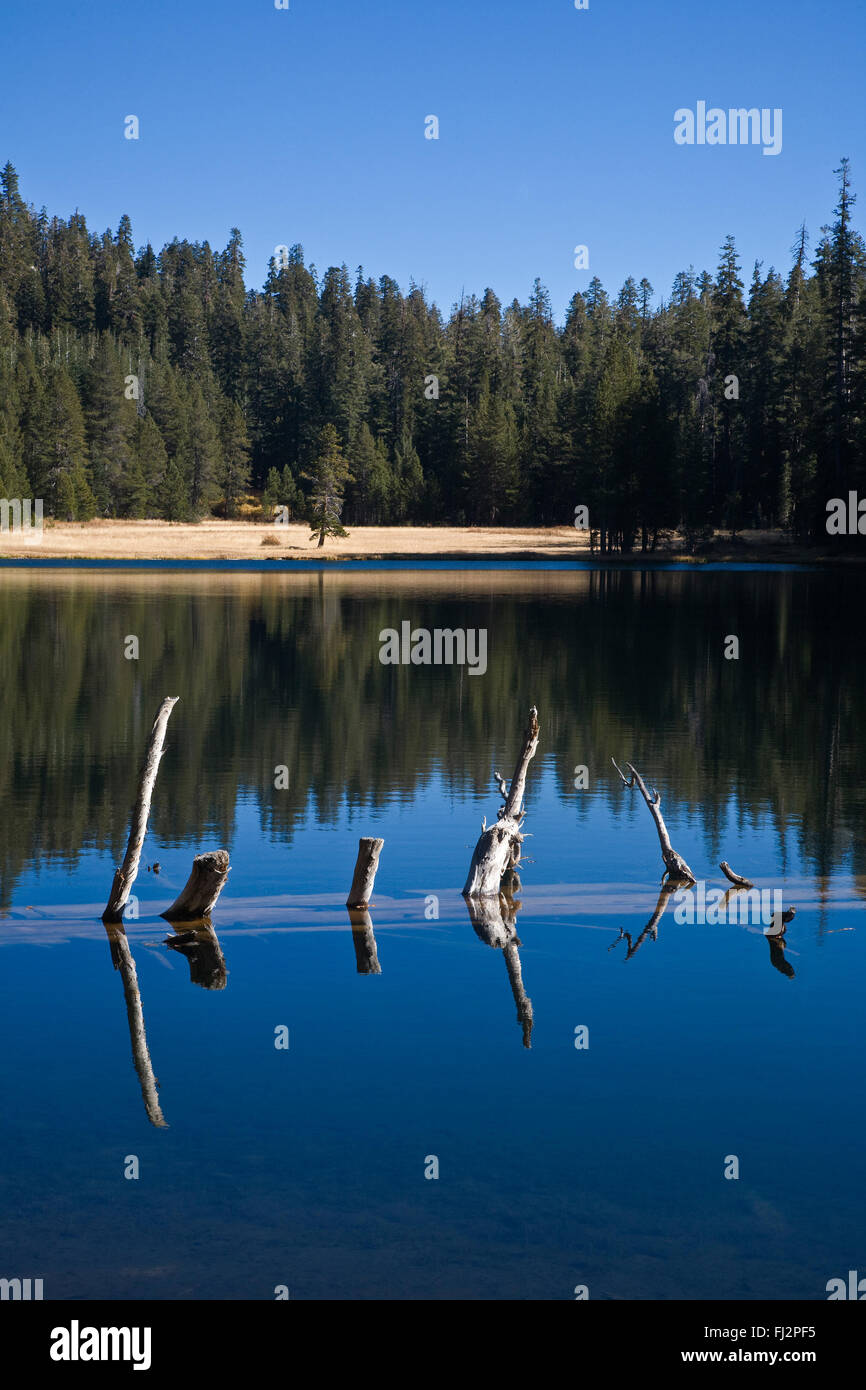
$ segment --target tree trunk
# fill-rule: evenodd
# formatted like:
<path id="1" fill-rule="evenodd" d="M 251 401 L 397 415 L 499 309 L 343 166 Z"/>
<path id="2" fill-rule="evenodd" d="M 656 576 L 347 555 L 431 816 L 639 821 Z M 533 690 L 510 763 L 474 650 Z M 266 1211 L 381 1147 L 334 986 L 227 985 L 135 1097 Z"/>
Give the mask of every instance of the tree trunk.
<path id="1" fill-rule="evenodd" d="M 225 849 L 201 854 L 194 858 L 191 872 L 184 888 L 173 904 L 160 915 L 167 920 L 193 922 L 209 916 L 226 882 L 229 870 L 229 856 Z"/>
<path id="2" fill-rule="evenodd" d="M 122 914 L 138 871 L 141 852 L 146 832 L 151 800 L 163 748 L 168 719 L 179 697 L 166 697 L 157 713 L 150 735 L 144 763 L 140 776 L 137 796 L 133 811 L 128 845 L 122 865 L 115 873 L 108 902 L 102 917 L 104 923 L 122 921 Z"/>
<path id="3" fill-rule="evenodd" d="M 463 891 L 463 897 L 498 895 L 504 874 L 519 862 L 523 837 L 520 827 L 524 814 L 522 807 L 528 765 L 536 751 L 539 734 L 537 710 L 533 705 L 529 713 L 529 720 L 522 747 L 511 783 L 495 824 L 488 828 L 485 821 L 481 835 L 476 845 Z"/>
<path id="4" fill-rule="evenodd" d="M 630 763 L 626 765 L 632 775 L 630 780 L 625 778 L 614 759 L 611 760 L 626 787 L 631 788 L 637 785 L 653 818 L 658 833 L 665 870 L 662 882 L 668 877 L 671 882 L 696 883 L 695 877 L 683 858 L 673 848 L 660 808 L 660 797 L 655 788 L 651 797 L 640 775 Z"/>
<path id="5" fill-rule="evenodd" d="M 367 909 L 371 899 L 381 851 L 384 845 L 384 840 L 380 838 L 362 837 L 359 841 L 359 849 L 350 892 L 346 903 L 347 909 Z"/>

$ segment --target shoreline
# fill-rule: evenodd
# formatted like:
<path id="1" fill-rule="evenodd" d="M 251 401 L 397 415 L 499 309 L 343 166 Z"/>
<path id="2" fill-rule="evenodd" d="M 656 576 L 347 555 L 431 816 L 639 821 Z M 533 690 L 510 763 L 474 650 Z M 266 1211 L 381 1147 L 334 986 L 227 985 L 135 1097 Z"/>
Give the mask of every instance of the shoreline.
<path id="1" fill-rule="evenodd" d="M 790 543 L 777 532 L 751 532 L 734 539 L 722 532 L 694 553 L 676 543 L 655 551 L 602 554 L 590 550 L 585 534 L 568 527 L 356 527 L 346 536 L 318 548 L 306 525 L 210 520 L 195 523 L 113 520 L 70 523 L 49 522 L 35 545 L 31 534 L 0 534 L 0 568 L 54 568 L 66 565 L 117 568 L 177 567 L 186 569 L 212 566 L 280 571 L 378 564 L 385 566 L 454 565 L 468 568 L 501 564 L 536 564 L 542 567 L 636 569 L 728 567 L 831 567 L 862 564 L 866 555 Z"/>

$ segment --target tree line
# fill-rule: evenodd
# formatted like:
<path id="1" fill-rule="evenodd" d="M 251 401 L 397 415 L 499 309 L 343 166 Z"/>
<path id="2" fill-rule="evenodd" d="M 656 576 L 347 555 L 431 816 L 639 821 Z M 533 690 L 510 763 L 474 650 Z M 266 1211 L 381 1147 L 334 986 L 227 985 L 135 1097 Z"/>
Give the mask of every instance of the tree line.
<path id="1" fill-rule="evenodd" d="M 327 531 L 345 524 L 569 524 L 583 505 L 602 551 L 651 549 L 674 528 L 698 539 L 713 528 L 782 527 L 799 539 L 826 537 L 827 501 L 858 488 L 866 496 L 866 246 L 854 226 L 849 163 L 841 161 L 837 207 L 811 253 L 805 225 L 798 231 L 787 276 L 756 262 L 747 293 L 733 236 L 725 239 L 715 274 L 684 269 L 659 303 L 649 280 L 629 277 L 613 299 L 595 276 L 571 298 L 563 324 L 554 323 L 549 294 L 537 279 L 526 304 L 503 305 L 492 290 L 464 296 L 445 316 L 415 283 L 405 294 L 394 280 L 332 266 L 320 276 L 299 245 L 275 253 L 262 291 L 246 289 L 242 236 L 234 228 L 224 250 L 175 238 L 158 253 L 149 244 L 136 251 L 129 217 L 99 235 L 78 211 L 65 220 L 25 204 L 11 163 L 0 176 L 0 497 L 42 497 L 46 515 L 71 520 L 101 516 L 179 520 L 247 514 L 253 493 L 269 518 L 277 505 Z"/>

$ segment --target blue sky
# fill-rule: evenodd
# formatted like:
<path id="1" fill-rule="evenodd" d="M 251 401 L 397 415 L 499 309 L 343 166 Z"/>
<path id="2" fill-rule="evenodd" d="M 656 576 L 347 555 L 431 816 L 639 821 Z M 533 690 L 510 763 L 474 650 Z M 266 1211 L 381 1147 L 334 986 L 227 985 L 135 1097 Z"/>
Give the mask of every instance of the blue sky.
<path id="1" fill-rule="evenodd" d="M 3 11 L 0 161 L 16 164 L 24 198 L 62 216 L 79 207 L 93 231 L 115 226 L 124 211 L 132 218 L 136 246 L 150 240 L 156 248 L 175 235 L 223 247 L 234 224 L 244 233 L 248 284 L 261 285 L 275 245 L 300 242 L 319 271 L 340 263 L 422 284 L 445 310 L 465 290 L 525 300 L 536 274 L 547 284 L 559 320 L 571 295 L 596 273 L 614 294 L 628 273 L 649 277 L 660 299 L 681 267 L 715 268 L 723 236 L 735 234 L 747 282 L 756 257 L 785 271 L 797 227 L 805 219 L 813 242 L 833 211 L 839 156 L 850 155 L 861 229 L 866 223 L 863 91 L 866 13 L 862 0 L 727 0 L 715 6 L 675 0 L 591 0 L 585 12 L 568 0 L 294 0 L 281 12 L 271 0 L 142 0 L 138 4 L 7 0 Z M 783 108 L 783 152 L 772 158 L 755 146 L 680 147 L 673 141 L 674 111 L 703 101 L 721 107 Z M 130 113 L 140 117 L 140 140 L 125 140 L 123 121 Z M 573 247 L 589 246 L 589 270 L 575 270 Z M 439 141 L 424 139 L 425 116 L 439 117 Z"/>

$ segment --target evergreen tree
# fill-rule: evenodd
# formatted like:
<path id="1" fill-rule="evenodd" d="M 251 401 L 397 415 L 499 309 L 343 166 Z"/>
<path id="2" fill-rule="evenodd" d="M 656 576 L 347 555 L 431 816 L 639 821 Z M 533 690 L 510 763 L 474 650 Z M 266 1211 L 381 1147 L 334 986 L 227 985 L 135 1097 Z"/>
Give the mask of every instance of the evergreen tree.
<path id="1" fill-rule="evenodd" d="M 220 431 L 222 459 L 222 468 L 219 480 L 224 496 L 224 514 L 227 518 L 237 515 L 238 503 L 250 486 L 249 456 L 250 448 L 243 413 L 237 402 L 232 399 L 224 405 Z"/>
<path id="2" fill-rule="evenodd" d="M 336 428 L 332 423 L 323 428 L 319 437 L 317 455 L 308 473 L 303 475 L 310 485 L 308 521 L 312 529 L 311 540 L 318 534 L 318 546 L 323 547 L 327 535 L 342 537 L 348 535 L 340 520 L 343 508 L 345 487 L 351 480 L 348 464 L 343 454 Z"/>

